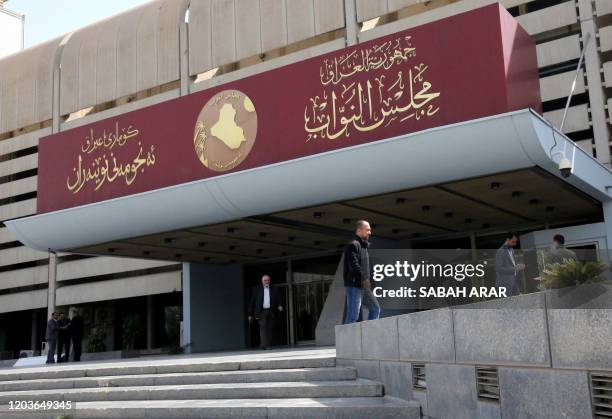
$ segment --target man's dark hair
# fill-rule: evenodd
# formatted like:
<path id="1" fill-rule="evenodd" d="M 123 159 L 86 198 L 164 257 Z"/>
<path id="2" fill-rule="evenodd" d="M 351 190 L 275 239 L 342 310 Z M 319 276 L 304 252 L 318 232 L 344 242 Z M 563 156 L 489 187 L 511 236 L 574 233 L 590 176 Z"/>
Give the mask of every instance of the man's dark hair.
<path id="1" fill-rule="evenodd" d="M 565 239 L 563 235 L 559 234 L 558 234 L 553 237 L 553 241 L 554 241 L 562 245 L 565 243 Z"/>
<path id="2" fill-rule="evenodd" d="M 55 311 L 51 313 L 53 314 L 51 315 L 58 315 L 61 314 L 56 311 Z"/>
<path id="3" fill-rule="evenodd" d="M 361 228 L 365 227 L 366 223 L 368 223 L 368 221 L 364 220 L 358 220 L 355 224 L 355 230 L 357 230 Z"/>
<path id="4" fill-rule="evenodd" d="M 512 239 L 514 237 L 519 238 L 519 234 L 516 232 L 508 232 L 507 234 L 506 232 L 505 239 L 507 240 Z"/>

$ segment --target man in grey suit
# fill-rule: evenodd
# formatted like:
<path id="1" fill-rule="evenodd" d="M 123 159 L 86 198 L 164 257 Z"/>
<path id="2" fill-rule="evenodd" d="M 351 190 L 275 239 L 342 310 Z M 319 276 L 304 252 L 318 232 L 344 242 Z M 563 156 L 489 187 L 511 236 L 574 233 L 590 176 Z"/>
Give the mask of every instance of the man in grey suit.
<path id="1" fill-rule="evenodd" d="M 59 333 L 59 328 L 58 321 L 59 313 L 53 311 L 52 317 L 48 320 L 45 337 L 45 341 L 47 342 L 48 348 L 47 360 L 46 363 L 51 364 L 55 363 L 55 355 Z"/>
<path id="2" fill-rule="evenodd" d="M 513 248 L 518 244 L 518 234 L 514 232 L 511 232 L 506 235 L 504 243 L 496 252 L 496 263 L 495 267 L 496 271 L 496 287 L 506 287 L 506 296 L 512 296 L 517 295 L 520 293 L 517 281 L 517 273 L 524 270 L 525 266 L 522 264 L 517 264 L 514 255 Z"/>

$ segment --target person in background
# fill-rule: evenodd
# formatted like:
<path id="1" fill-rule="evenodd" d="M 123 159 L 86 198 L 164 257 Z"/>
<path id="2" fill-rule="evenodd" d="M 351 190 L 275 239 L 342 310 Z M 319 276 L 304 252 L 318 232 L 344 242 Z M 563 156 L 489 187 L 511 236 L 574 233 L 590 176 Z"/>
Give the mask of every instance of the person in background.
<path id="1" fill-rule="evenodd" d="M 262 285 L 256 288 L 252 296 L 248 309 L 248 317 L 249 323 L 254 318 L 258 320 L 260 331 L 260 348 L 265 350 L 270 349 L 272 333 L 274 329 L 276 314 L 283 311 L 283 307 L 281 304 L 281 297 L 278 290 L 270 286 L 271 280 L 270 275 L 263 275 L 262 280 Z"/>
<path id="2" fill-rule="evenodd" d="M 565 247 L 565 239 L 563 235 L 558 234 L 553 237 L 553 242 L 549 251 L 547 259 L 547 263 L 550 265 L 556 263 L 562 263 L 567 260 L 577 260 L 576 254 L 572 251 L 566 248 Z"/>
<path id="3" fill-rule="evenodd" d="M 73 358 L 75 362 L 79 362 L 81 356 L 82 350 L 83 328 L 83 319 L 78 310 L 74 309 L 73 316 L 70 321 L 70 332 L 72 341 L 73 353 Z"/>
<path id="4" fill-rule="evenodd" d="M 58 342 L 58 363 L 63 362 L 69 362 L 70 346 L 70 341 L 71 337 L 69 327 L 70 329 L 70 321 L 63 312 L 60 312 L 58 322 L 59 331 Z"/>
<path id="5" fill-rule="evenodd" d="M 514 232 L 506 233 L 505 241 L 497 251 L 495 260 L 496 260 L 495 268 L 496 272 L 496 287 L 505 287 L 507 296 L 512 296 L 517 295 L 520 293 L 517 281 L 517 273 L 525 269 L 525 265 L 516 263 L 514 255 L 514 248 L 518 242 L 518 234 Z"/>
<path id="6" fill-rule="evenodd" d="M 344 252 L 343 267 L 343 274 L 346 293 L 346 313 L 344 324 L 355 323 L 359 317 L 362 301 L 368 310 L 368 320 L 378 319 L 380 315 L 380 308 L 378 302 L 371 289 L 370 276 L 370 263 L 368 250 L 369 244 L 369 240 L 372 231 L 369 222 L 364 220 L 358 220 L 355 226 L 355 235 L 345 248 Z"/>
<path id="7" fill-rule="evenodd" d="M 46 329 L 45 340 L 47 343 L 48 350 L 46 363 L 51 364 L 55 363 L 55 355 L 58 341 L 59 329 L 58 323 L 59 313 L 53 312 L 50 319 L 48 320 Z"/>

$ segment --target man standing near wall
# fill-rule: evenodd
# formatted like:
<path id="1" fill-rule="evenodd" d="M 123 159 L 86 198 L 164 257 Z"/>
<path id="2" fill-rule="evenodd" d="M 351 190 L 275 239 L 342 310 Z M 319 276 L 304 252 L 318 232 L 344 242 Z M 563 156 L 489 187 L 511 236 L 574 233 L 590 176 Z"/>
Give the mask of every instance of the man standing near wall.
<path id="1" fill-rule="evenodd" d="M 57 321 L 59 316 L 57 312 L 53 312 L 52 317 L 48 320 L 45 337 L 45 341 L 47 342 L 47 346 L 48 350 L 46 363 L 49 364 L 55 363 L 55 354 L 56 350 L 59 331 L 59 327 Z"/>
<path id="2" fill-rule="evenodd" d="M 254 292 L 250 301 L 248 312 L 248 318 L 250 322 L 254 318 L 258 319 L 260 331 L 260 345 L 261 349 L 269 349 L 271 344 L 271 338 L 275 323 L 276 314 L 283 311 L 280 294 L 278 290 L 270 286 L 271 280 L 269 275 L 262 276 L 262 286 L 257 287 Z"/>
<path id="3" fill-rule="evenodd" d="M 79 363 L 80 359 L 82 350 L 83 328 L 83 318 L 75 308 L 72 316 L 70 326 L 70 332 L 72 340 L 73 352 L 74 361 Z"/>
<path id="4" fill-rule="evenodd" d="M 58 341 L 58 363 L 63 362 L 69 362 L 70 346 L 70 342 L 71 338 L 70 333 L 70 321 L 63 312 L 59 312 L 58 329 L 59 327 L 58 334 L 59 332 Z"/>
<path id="5" fill-rule="evenodd" d="M 368 320 L 372 320 L 377 319 L 380 315 L 380 308 L 378 302 L 371 289 L 370 276 L 370 263 L 368 250 L 371 233 L 371 227 L 368 221 L 360 220 L 356 222 L 355 231 L 355 237 L 349 242 L 344 251 L 343 275 L 346 292 L 346 309 L 345 324 L 354 323 L 358 319 L 362 302 L 362 299 L 368 310 Z"/>
<path id="6" fill-rule="evenodd" d="M 562 263 L 568 260 L 577 260 L 576 254 L 572 251 L 566 248 L 565 247 L 565 240 L 564 235 L 558 234 L 553 237 L 553 243 L 551 246 L 550 252 L 547 256 L 547 264 L 550 265 L 556 263 Z"/>
<path id="7" fill-rule="evenodd" d="M 520 293 L 517 281 L 517 273 L 525 269 L 525 265 L 516 263 L 514 255 L 514 248 L 518 242 L 518 233 L 512 232 L 506 234 L 506 238 L 503 244 L 496 252 L 496 263 L 495 267 L 496 271 L 496 287 L 506 287 L 506 296 L 514 296 Z"/>

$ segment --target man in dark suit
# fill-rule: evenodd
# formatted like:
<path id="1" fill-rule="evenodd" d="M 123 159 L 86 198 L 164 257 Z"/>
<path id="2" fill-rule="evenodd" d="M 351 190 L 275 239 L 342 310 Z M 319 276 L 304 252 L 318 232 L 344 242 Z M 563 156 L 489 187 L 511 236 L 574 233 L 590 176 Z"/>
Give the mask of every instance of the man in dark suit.
<path id="1" fill-rule="evenodd" d="M 513 248 L 518 244 L 518 233 L 511 232 L 506 235 L 504 243 L 496 252 L 496 263 L 495 267 L 496 271 L 496 287 L 506 287 L 506 296 L 512 296 L 517 295 L 520 293 L 517 281 L 517 273 L 525 269 L 525 265 L 516 263 Z"/>
<path id="2" fill-rule="evenodd" d="M 58 363 L 63 362 L 69 362 L 70 346 L 70 321 L 63 312 L 60 312 L 58 321 L 57 321 L 59 330 L 58 331 Z"/>
<path id="3" fill-rule="evenodd" d="M 278 290 L 270 286 L 271 280 L 269 275 L 262 276 L 262 286 L 257 287 L 254 292 L 250 301 L 248 309 L 248 317 L 249 323 L 254 317 L 258 320 L 260 331 L 260 347 L 263 349 L 269 349 L 270 345 L 272 330 L 273 332 L 276 313 L 283 312 L 283 308 L 280 294 Z"/>
<path id="4" fill-rule="evenodd" d="M 48 351 L 46 364 L 50 364 L 55 363 L 55 354 L 57 346 L 58 337 L 59 331 L 59 327 L 57 322 L 59 315 L 57 312 L 53 312 L 51 317 L 48 321 L 46 329 L 45 340 L 47 343 Z"/>
<path id="5" fill-rule="evenodd" d="M 76 309 L 74 312 L 70 325 L 70 331 L 72 340 L 73 352 L 74 361 L 79 363 L 82 351 L 83 327 L 83 318 Z"/>

